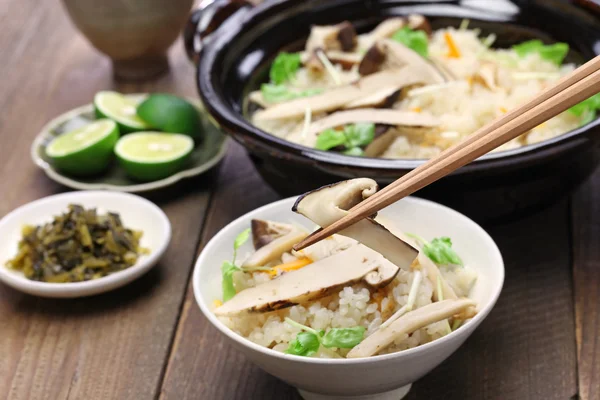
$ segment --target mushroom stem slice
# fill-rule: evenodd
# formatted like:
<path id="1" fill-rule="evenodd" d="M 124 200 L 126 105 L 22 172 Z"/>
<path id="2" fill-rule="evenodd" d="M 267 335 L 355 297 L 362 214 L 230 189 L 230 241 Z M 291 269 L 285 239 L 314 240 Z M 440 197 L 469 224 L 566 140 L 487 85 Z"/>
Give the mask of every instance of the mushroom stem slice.
<path id="1" fill-rule="evenodd" d="M 408 312 L 394 321 L 387 327 L 378 329 L 350 351 L 347 355 L 347 358 L 356 358 L 367 357 L 375 355 L 393 343 L 396 338 L 404 334 L 409 334 L 430 324 L 447 319 L 457 314 L 463 313 L 469 308 L 476 306 L 476 302 L 470 299 L 450 299 L 437 302 L 421 307 L 413 311 Z"/>
<path id="2" fill-rule="evenodd" d="M 296 99 L 275 104 L 267 109 L 258 111 L 254 114 L 253 118 L 258 121 L 294 118 L 300 118 L 304 115 L 306 108 L 310 108 L 313 114 L 328 112 L 341 108 L 357 99 L 365 97 L 382 89 L 393 88 L 399 89 L 411 85 L 420 83 L 424 84 L 431 83 L 431 77 L 429 73 L 421 68 L 408 66 L 403 68 L 386 70 L 363 77 L 355 82 L 350 84 L 336 87 L 314 96 Z"/>
<path id="3" fill-rule="evenodd" d="M 348 214 L 348 210 L 376 192 L 379 187 L 374 180 L 366 178 L 358 178 L 329 185 L 303 195 L 298 198 L 292 210 L 303 215 L 322 227 L 326 227 Z M 359 221 L 353 225 L 339 232 L 340 235 L 347 236 L 354 239 L 379 253 L 398 267 L 407 270 L 419 253 L 410 245 L 394 235 L 382 225 L 370 217 Z"/>
<path id="4" fill-rule="evenodd" d="M 436 127 L 439 123 L 438 119 L 426 113 L 418 113 L 407 111 L 401 111 L 393 109 L 384 109 L 362 108 L 358 109 L 339 111 L 331 114 L 312 123 L 306 131 L 295 131 L 287 138 L 291 141 L 301 143 L 307 146 L 314 147 L 319 133 L 329 128 L 333 128 L 356 123 L 369 123 L 382 124 L 394 126 L 406 126 L 431 128 Z"/>
<path id="5" fill-rule="evenodd" d="M 248 312 L 268 312 L 324 297 L 344 287 L 363 281 L 374 288 L 378 288 L 386 285 L 394 278 L 397 267 L 376 252 L 360 244 L 355 244 L 349 248 L 333 255 L 315 262 L 295 271 L 288 272 L 275 279 L 241 291 L 230 300 L 215 310 L 216 315 L 230 316 Z"/>

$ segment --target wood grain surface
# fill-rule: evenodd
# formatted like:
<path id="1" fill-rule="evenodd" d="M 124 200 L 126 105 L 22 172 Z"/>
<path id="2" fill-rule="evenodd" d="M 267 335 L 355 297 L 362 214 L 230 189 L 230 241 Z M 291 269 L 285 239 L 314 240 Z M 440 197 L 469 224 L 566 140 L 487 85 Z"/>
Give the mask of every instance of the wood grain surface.
<path id="1" fill-rule="evenodd" d="M 574 194 L 572 202 L 573 217 L 572 221 L 573 243 L 573 276 L 575 288 L 575 312 L 579 383 L 579 392 L 581 399 L 600 399 L 600 171 L 596 171 L 589 184 L 585 185 Z"/>
<path id="2" fill-rule="evenodd" d="M 79 300 L 48 300 L 25 295 L 0 284 L 0 399 L 20 400 L 57 399 L 164 399 L 251 400 L 300 399 L 295 389 L 263 372 L 226 344 L 199 311 L 190 288 L 190 275 L 195 258 L 206 242 L 228 222 L 250 210 L 279 198 L 257 175 L 241 146 L 233 145 L 220 168 L 201 178 L 185 181 L 171 189 L 149 196 L 167 213 L 173 226 L 173 241 L 161 263 L 147 275 L 128 286 L 106 294 Z M 497 306 L 464 346 L 430 374 L 415 384 L 407 399 L 567 399 L 600 400 L 600 171 L 569 199 L 520 221 L 485 227 L 496 240 L 504 256 L 507 270 L 505 285 Z M 73 27 L 59 2 L 24 0 L 0 0 L 0 216 L 31 200 L 67 190 L 51 181 L 29 161 L 29 147 L 33 138 L 50 118 L 89 101 L 97 90 L 114 89 L 125 92 L 160 91 L 195 96 L 194 68 L 186 60 L 179 42 L 171 52 L 171 73 L 148 85 L 114 84 L 109 61 L 93 49 Z"/>
<path id="3" fill-rule="evenodd" d="M 183 183 L 168 193 L 158 193 L 151 197 L 167 214 L 173 226 L 172 243 L 160 264 L 141 279 L 122 289 L 90 298 L 77 300 L 54 300 L 34 298 L 0 284 L 0 399 L 153 399 L 161 382 L 195 254 L 213 180 L 208 176 Z M 74 30 L 59 2 L 1 1 L 0 5 L 2 33 L 0 37 L 1 116 L 0 121 L 0 175 L 1 189 L 0 216 L 14 208 L 32 200 L 66 190 L 51 181 L 30 162 L 29 147 L 34 137 L 49 119 L 76 106 L 90 102 L 97 90 L 113 88 L 124 92 L 165 91 L 194 96 L 194 67 L 185 59 L 180 42 L 173 49 L 171 74 L 149 85 L 114 85 L 109 61 L 98 53 Z"/>
<path id="4" fill-rule="evenodd" d="M 435 370 L 415 384 L 407 399 L 569 399 L 577 393 L 575 330 L 570 263 L 569 216 L 566 201 L 529 218 L 501 226 L 487 227 L 499 246 L 505 259 L 507 276 L 503 291 L 496 307 L 463 347 Z M 250 364 L 234 349 L 226 346 L 219 334 L 200 313 L 189 288 L 161 394 L 163 399 L 264 399 L 299 398 L 296 392 Z M 275 196 L 269 191 L 255 191 L 262 186 L 256 174 L 247 168 L 248 160 L 241 154 L 231 154 L 223 166 L 201 240 L 203 244 L 227 222 L 252 209 L 272 201 Z M 242 192 L 252 195 L 242 202 L 236 200 Z M 222 209 L 222 205 L 232 202 L 239 206 Z"/>

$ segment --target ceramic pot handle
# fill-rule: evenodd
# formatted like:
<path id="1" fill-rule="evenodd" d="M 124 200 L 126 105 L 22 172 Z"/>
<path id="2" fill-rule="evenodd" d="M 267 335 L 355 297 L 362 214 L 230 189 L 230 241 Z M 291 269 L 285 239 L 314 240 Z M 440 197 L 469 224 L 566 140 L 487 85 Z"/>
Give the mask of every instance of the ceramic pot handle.
<path id="1" fill-rule="evenodd" d="M 572 0 L 572 3 L 586 9 L 588 11 L 595 15 L 595 16 L 600 17 L 600 0 Z"/>
<path id="2" fill-rule="evenodd" d="M 242 8 L 249 7 L 259 4 L 262 0 L 202 0 L 195 9 L 191 12 L 183 32 L 184 45 L 188 56 L 190 60 L 197 64 L 199 59 L 199 55 L 205 40 L 229 17 Z"/>

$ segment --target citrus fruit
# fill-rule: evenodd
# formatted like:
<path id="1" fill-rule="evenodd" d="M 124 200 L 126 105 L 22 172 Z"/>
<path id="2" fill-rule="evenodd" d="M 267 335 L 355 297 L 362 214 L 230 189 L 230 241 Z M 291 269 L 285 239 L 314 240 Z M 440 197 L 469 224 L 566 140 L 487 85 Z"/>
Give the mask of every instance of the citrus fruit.
<path id="1" fill-rule="evenodd" d="M 195 143 L 189 136 L 175 133 L 145 132 L 137 132 L 122 137 L 116 144 L 115 151 L 121 166 L 131 178 L 142 181 L 152 181 L 167 177 L 181 170 L 189 159 Z"/>
<path id="2" fill-rule="evenodd" d="M 193 105 L 187 101 L 179 97 L 168 94 L 152 94 L 138 105 L 137 110 L 137 115 L 153 128 L 166 132 L 178 133 L 185 134 L 195 139 L 199 139 L 202 131 L 202 124 L 199 110 Z"/>
<path id="3" fill-rule="evenodd" d="M 118 127 L 114 121 L 107 119 L 100 119 L 80 128 L 62 134 L 53 139 L 46 148 L 46 154 L 56 168 L 68 174 L 82 176 L 92 175 L 97 174 L 103 171 L 109 166 L 113 156 L 113 149 L 119 137 L 119 131 Z"/>
<path id="4" fill-rule="evenodd" d="M 118 124 L 121 133 L 127 133 L 146 130 L 150 127 L 144 121 L 137 116 L 136 112 L 137 102 L 119 93 L 110 91 L 103 91 L 96 93 L 94 99 L 94 106 L 97 118 L 110 118 Z"/>

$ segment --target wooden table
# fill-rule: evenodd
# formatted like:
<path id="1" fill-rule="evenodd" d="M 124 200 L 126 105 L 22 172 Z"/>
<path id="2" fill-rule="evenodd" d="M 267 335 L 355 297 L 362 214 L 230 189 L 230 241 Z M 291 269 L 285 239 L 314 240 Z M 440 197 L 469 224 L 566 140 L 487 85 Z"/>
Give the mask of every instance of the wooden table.
<path id="1" fill-rule="evenodd" d="M 97 297 L 75 300 L 53 300 L 30 297 L 0 284 L 0 398 L 11 399 L 240 399 L 299 399 L 296 390 L 257 369 L 227 345 L 203 317 L 195 303 L 190 286 L 190 276 L 197 253 L 216 232 L 233 219 L 279 197 L 258 178 L 242 148 L 233 144 L 220 168 L 201 178 L 187 181 L 169 193 L 150 196 L 169 215 L 174 233 L 170 248 L 157 268 L 127 287 Z M 526 219 L 500 226 L 486 227 L 498 243 L 507 263 L 507 278 L 499 302 L 485 322 L 457 353 L 413 386 L 408 399 L 600 399 L 600 173 L 595 176 L 573 196 Z M 114 84 L 108 60 L 96 52 L 74 29 L 58 2 L 0 0 L 0 216 L 31 200 L 67 190 L 49 180 L 29 159 L 29 145 L 44 123 L 61 112 L 90 101 L 97 90 L 112 89 L 124 92 L 163 91 L 195 96 L 194 69 L 188 62 L 178 41 L 171 54 L 172 72 L 149 85 Z"/>

